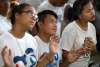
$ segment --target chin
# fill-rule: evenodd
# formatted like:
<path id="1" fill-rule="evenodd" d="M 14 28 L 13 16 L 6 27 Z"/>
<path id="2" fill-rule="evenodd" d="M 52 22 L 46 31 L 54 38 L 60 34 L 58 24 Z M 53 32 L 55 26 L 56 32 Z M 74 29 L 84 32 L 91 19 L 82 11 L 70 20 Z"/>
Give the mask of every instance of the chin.
<path id="1" fill-rule="evenodd" d="M 55 35 L 57 33 L 53 32 L 55 33 L 51 33 L 51 35 Z"/>
<path id="2" fill-rule="evenodd" d="M 29 30 L 32 30 L 33 28 L 34 27 L 29 27 Z"/>

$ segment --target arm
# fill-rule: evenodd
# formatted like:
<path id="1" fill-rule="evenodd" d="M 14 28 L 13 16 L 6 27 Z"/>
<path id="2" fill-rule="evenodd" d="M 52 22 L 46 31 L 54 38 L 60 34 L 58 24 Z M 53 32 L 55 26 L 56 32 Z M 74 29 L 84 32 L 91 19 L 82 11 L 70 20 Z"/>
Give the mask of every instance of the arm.
<path id="1" fill-rule="evenodd" d="M 37 67 L 47 67 L 45 66 L 53 60 L 54 53 L 50 52 L 49 53 L 45 55 L 44 53 L 43 57 L 42 55 L 38 62 Z"/>
<path id="2" fill-rule="evenodd" d="M 81 55 L 81 54 L 76 51 L 72 50 L 74 51 L 69 51 L 63 50 L 62 59 L 63 65 L 66 66 L 67 66 L 71 63 L 75 62 Z M 81 50 L 80 48 L 79 50 Z"/>
<path id="3" fill-rule="evenodd" d="M 60 64 L 60 67 L 66 67 L 70 64 L 67 59 L 68 52 L 67 51 L 62 49 L 62 60 Z"/>
<path id="4" fill-rule="evenodd" d="M 58 48 L 57 44 L 58 46 L 58 38 L 57 37 L 53 35 L 52 37 L 51 35 L 49 47 L 50 51 L 49 53 L 43 54 L 40 58 L 38 62 L 37 67 L 46 67 L 47 64 L 53 61 L 54 54 L 57 52 Z"/>

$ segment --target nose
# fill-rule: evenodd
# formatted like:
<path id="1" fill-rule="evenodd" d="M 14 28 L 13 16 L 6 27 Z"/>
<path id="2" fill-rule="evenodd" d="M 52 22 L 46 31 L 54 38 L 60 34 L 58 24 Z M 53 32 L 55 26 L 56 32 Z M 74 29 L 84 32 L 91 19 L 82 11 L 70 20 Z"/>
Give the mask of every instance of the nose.
<path id="1" fill-rule="evenodd" d="M 38 16 L 36 15 L 32 15 L 32 19 L 37 22 L 38 20 Z"/>
<path id="2" fill-rule="evenodd" d="M 95 16 L 95 10 L 93 9 L 91 9 L 91 15 L 94 16 Z"/>

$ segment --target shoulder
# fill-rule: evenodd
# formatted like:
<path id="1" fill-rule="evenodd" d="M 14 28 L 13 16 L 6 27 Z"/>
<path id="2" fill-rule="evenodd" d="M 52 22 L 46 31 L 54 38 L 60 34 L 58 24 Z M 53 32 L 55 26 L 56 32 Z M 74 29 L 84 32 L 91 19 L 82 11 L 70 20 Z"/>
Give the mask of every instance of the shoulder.
<path id="1" fill-rule="evenodd" d="M 76 28 L 76 24 L 75 21 L 73 21 L 69 23 L 65 28 L 63 32 L 75 32 Z"/>
<path id="2" fill-rule="evenodd" d="M 31 39 L 35 39 L 32 35 L 27 32 L 26 34 L 25 32 L 25 37 Z"/>
<path id="3" fill-rule="evenodd" d="M 39 5 L 37 11 L 39 12 L 46 8 L 48 4 L 48 1 L 45 1 Z"/>
<path id="4" fill-rule="evenodd" d="M 2 39 L 6 40 L 7 38 L 9 40 L 11 38 L 11 34 L 9 32 L 5 32 L 1 35 L 0 36 L 0 41 Z"/>
<path id="5" fill-rule="evenodd" d="M 3 33 L 0 37 L 0 50 L 4 48 L 6 45 L 7 47 L 7 40 L 8 42 L 11 38 L 9 34 L 11 33 Z"/>
<path id="6" fill-rule="evenodd" d="M 88 22 L 88 25 L 95 27 L 94 26 L 92 23 L 93 22 Z"/>
<path id="7" fill-rule="evenodd" d="M 35 38 L 33 38 L 35 37 L 28 33 L 25 33 L 25 39 L 29 40 L 27 41 L 35 44 L 37 43 Z"/>
<path id="8" fill-rule="evenodd" d="M 37 35 L 33 37 L 37 40 L 39 39 L 39 36 Z"/>
<path id="9" fill-rule="evenodd" d="M 90 28 L 91 29 L 95 30 L 95 26 L 90 22 L 88 22 L 88 24 Z"/>

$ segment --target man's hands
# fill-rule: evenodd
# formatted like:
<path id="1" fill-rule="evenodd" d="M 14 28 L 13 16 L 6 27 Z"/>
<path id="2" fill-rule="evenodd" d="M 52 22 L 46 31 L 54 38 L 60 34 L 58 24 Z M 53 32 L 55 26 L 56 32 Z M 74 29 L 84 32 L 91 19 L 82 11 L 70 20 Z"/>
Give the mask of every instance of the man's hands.
<path id="1" fill-rule="evenodd" d="M 86 37 L 88 38 L 85 38 L 84 44 L 84 48 L 88 51 L 86 52 L 90 52 L 95 53 L 96 51 L 96 47 L 93 41 L 92 42 L 92 38 Z"/>

